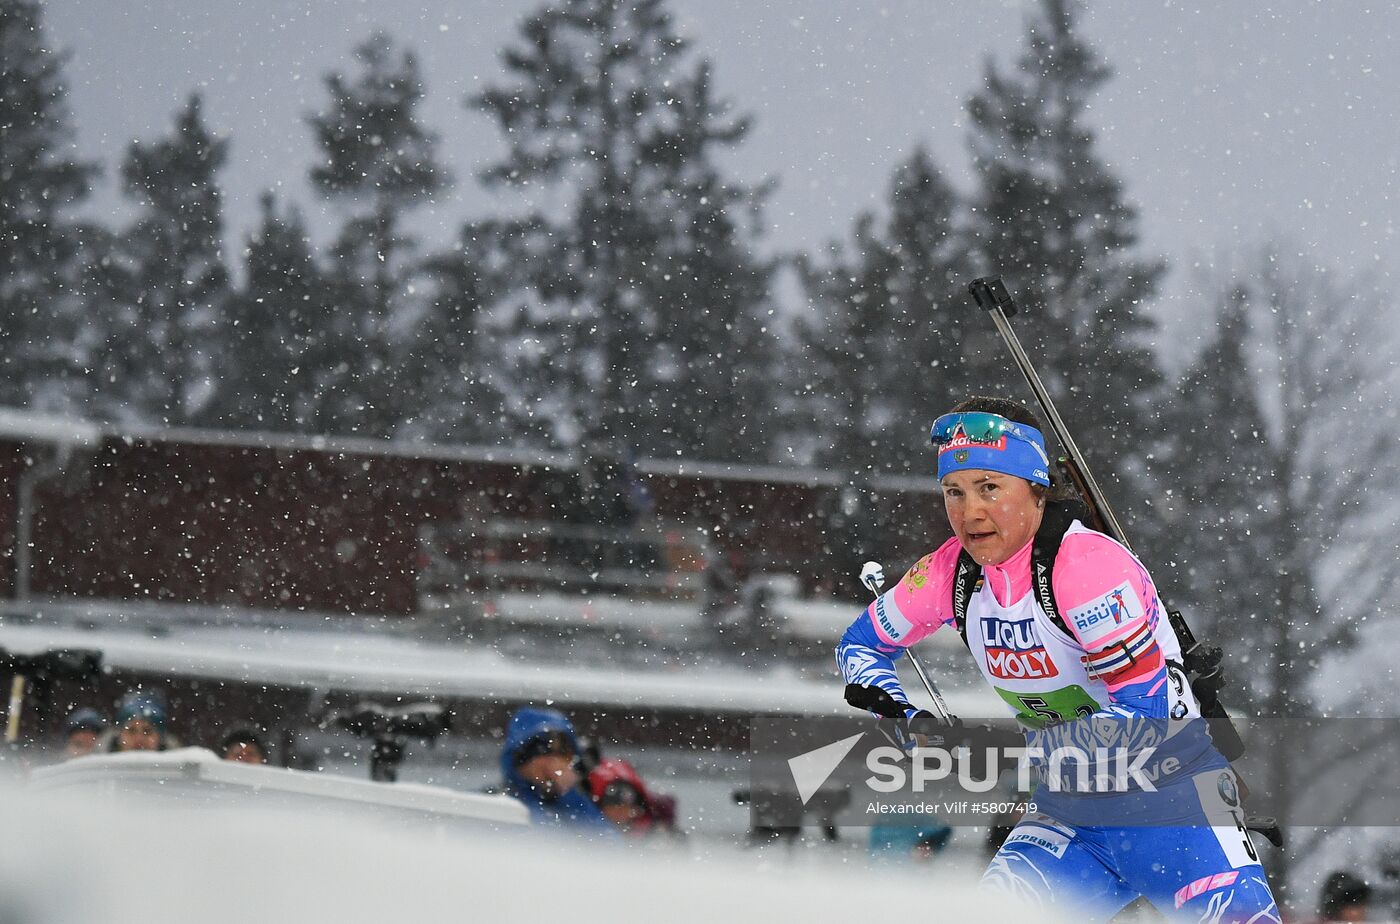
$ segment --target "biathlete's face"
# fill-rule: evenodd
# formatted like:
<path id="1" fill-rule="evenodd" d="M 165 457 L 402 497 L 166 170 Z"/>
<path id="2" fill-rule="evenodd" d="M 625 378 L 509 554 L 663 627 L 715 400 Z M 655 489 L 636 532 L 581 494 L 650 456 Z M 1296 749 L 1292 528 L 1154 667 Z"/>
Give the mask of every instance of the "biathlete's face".
<path id="1" fill-rule="evenodd" d="M 1034 536 L 1042 521 L 1043 505 L 1032 490 L 1031 482 L 1022 478 L 988 470 L 969 469 L 948 474 L 941 481 L 945 508 L 951 527 L 962 546 L 980 566 L 1000 564 L 1016 553 Z"/>

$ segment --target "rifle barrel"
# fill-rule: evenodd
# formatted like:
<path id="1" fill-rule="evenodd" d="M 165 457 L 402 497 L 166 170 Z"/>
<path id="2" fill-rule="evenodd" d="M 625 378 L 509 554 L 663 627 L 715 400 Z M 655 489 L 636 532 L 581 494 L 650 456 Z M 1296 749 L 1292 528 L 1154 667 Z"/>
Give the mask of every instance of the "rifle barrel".
<path id="1" fill-rule="evenodd" d="M 1125 532 L 1090 471 L 1083 456 L 1019 341 L 999 301 L 987 308 L 999 333 L 1006 344 L 1018 368 L 1034 393 L 1039 404 L 1045 412 L 1057 439 L 1068 454 L 1075 470 L 1086 488 L 1096 513 L 1103 522 L 1108 533 L 1131 551 L 1132 547 Z M 971 285 L 976 286 L 986 280 L 977 280 Z M 1005 291 L 999 279 L 994 282 Z"/>

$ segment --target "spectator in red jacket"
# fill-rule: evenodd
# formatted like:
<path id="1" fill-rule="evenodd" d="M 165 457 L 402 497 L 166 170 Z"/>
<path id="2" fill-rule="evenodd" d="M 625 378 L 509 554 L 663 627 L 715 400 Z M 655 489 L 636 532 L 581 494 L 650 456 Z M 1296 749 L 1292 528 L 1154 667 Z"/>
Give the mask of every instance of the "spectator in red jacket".
<path id="1" fill-rule="evenodd" d="M 628 836 L 644 836 L 654 832 L 675 833 L 675 818 L 674 799 L 652 795 L 631 763 L 624 760 L 614 758 L 601 761 L 589 774 L 588 781 L 590 794 L 605 816 Z"/>

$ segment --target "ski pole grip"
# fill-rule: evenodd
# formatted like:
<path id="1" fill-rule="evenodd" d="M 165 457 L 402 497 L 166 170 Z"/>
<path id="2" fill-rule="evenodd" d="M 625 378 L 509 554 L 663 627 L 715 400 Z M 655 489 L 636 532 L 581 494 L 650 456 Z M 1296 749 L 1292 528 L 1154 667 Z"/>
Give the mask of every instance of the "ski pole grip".
<path id="1" fill-rule="evenodd" d="M 1016 313 L 1016 305 L 999 276 L 975 278 L 969 285 L 969 291 L 979 308 L 989 311 L 999 307 L 1008 318 Z"/>

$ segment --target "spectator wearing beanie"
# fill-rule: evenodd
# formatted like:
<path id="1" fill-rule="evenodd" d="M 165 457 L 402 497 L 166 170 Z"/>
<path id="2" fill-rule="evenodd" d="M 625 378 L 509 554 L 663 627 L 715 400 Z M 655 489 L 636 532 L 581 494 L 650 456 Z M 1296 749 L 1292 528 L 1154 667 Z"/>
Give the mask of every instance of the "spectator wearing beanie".
<path id="1" fill-rule="evenodd" d="M 151 751 L 167 750 L 172 745 L 166 730 L 167 714 L 163 699 L 157 694 L 141 691 L 133 691 L 122 699 L 117 713 L 116 732 L 110 748 L 112 752 Z"/>
<path id="2" fill-rule="evenodd" d="M 106 728 L 106 722 L 96 710 L 89 708 L 79 708 L 70 713 L 65 723 L 65 737 L 64 758 L 68 759 L 88 755 L 97 750 L 101 736 Z"/>
<path id="3" fill-rule="evenodd" d="M 226 733 L 221 740 L 217 752 L 221 760 L 254 764 L 267 764 L 266 749 L 261 739 L 252 729 L 242 728 L 235 728 Z"/>

